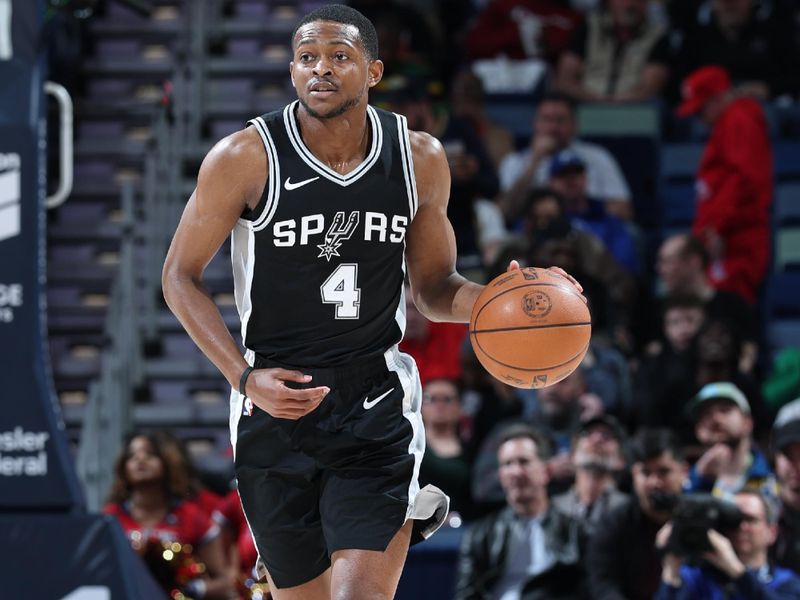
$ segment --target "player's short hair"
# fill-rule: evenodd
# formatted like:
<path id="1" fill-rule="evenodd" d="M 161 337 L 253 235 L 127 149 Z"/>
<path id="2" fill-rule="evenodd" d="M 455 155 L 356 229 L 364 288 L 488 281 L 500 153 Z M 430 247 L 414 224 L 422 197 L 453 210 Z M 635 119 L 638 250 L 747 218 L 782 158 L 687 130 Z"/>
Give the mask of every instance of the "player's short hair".
<path id="1" fill-rule="evenodd" d="M 358 30 L 361 43 L 369 60 L 375 60 L 378 56 L 378 37 L 374 24 L 360 12 L 348 6 L 340 4 L 329 4 L 321 7 L 307 14 L 301 19 L 292 32 L 291 39 L 293 40 L 299 28 L 308 23 L 319 21 L 330 21 L 354 26 Z"/>

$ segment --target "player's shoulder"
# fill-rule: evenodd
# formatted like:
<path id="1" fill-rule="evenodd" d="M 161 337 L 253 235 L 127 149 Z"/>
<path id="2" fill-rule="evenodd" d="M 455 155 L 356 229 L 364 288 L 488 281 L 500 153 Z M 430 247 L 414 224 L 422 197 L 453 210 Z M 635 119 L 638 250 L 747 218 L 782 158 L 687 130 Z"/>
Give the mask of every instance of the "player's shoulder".
<path id="1" fill-rule="evenodd" d="M 198 177 L 198 183 L 203 186 L 213 182 L 236 181 L 244 184 L 245 189 L 259 190 L 263 188 L 265 175 L 268 171 L 267 166 L 267 158 L 260 137 L 253 126 L 233 133 L 219 140 L 209 151 L 203 161 Z"/>
<path id="2" fill-rule="evenodd" d="M 266 158 L 262 142 L 255 128 L 248 127 L 226 136 L 219 140 L 211 149 L 206 156 L 206 161 L 210 160 L 216 163 L 235 165 L 244 162 L 262 160 Z"/>
<path id="3" fill-rule="evenodd" d="M 437 158 L 445 158 L 444 150 L 442 144 L 437 138 L 426 132 L 409 130 L 409 140 L 413 157 L 416 164 L 420 161 L 424 164 L 429 160 Z"/>

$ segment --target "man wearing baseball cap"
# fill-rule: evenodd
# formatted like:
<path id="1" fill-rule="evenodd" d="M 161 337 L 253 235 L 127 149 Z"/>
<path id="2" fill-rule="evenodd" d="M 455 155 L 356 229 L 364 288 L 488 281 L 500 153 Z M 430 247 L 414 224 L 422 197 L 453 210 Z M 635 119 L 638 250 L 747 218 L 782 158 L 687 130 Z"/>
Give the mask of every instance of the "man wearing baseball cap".
<path id="1" fill-rule="evenodd" d="M 704 385 L 688 407 L 697 440 L 705 447 L 705 451 L 691 469 L 688 492 L 705 492 L 729 498 L 741 490 L 755 490 L 764 493 L 766 497 L 776 499 L 777 487 L 765 455 L 755 447 L 751 438 L 753 423 L 750 406 L 743 392 L 731 382 L 715 382 Z"/>
<path id="2" fill-rule="evenodd" d="M 575 225 L 599 238 L 609 250 L 617 261 L 630 272 L 636 274 L 639 270 L 639 259 L 635 242 L 628 227 L 635 227 L 607 212 L 606 201 L 589 195 L 587 165 L 581 156 L 570 147 L 553 154 L 550 164 L 548 185 L 563 197 L 566 214 Z"/>
<path id="3" fill-rule="evenodd" d="M 775 563 L 800 572 L 800 397 L 782 407 L 777 416 L 773 427 L 771 443 L 775 461 L 775 468 L 779 483 L 779 495 L 781 502 L 781 510 L 778 522 L 778 538 L 771 550 Z"/>
<path id="4" fill-rule="evenodd" d="M 773 192 L 772 155 L 766 120 L 762 106 L 753 98 L 738 94 L 733 90 L 729 73 L 720 66 L 703 66 L 687 76 L 682 85 L 682 101 L 676 111 L 679 116 L 699 116 L 712 130 L 701 159 L 696 180 L 696 212 L 692 228 L 694 235 L 703 240 L 712 259 L 708 274 L 714 287 L 737 293 L 750 303 L 755 303 L 757 291 L 766 274 L 770 241 L 769 210 Z"/>
<path id="5" fill-rule="evenodd" d="M 625 502 L 628 496 L 617 488 L 617 478 L 626 466 L 625 455 L 626 451 L 627 435 L 620 423 L 615 417 L 603 414 L 582 422 L 573 436 L 571 458 L 575 471 L 575 482 L 569 490 L 553 497 L 553 505 L 562 512 L 582 521 L 590 532 L 599 521 Z"/>

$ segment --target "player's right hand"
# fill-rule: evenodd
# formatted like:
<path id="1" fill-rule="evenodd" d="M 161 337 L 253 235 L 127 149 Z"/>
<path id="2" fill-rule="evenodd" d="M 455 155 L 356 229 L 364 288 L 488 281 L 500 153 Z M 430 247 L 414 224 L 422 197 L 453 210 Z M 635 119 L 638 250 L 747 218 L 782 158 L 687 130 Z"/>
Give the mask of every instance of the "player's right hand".
<path id="1" fill-rule="evenodd" d="M 276 418 L 296 420 L 316 409 L 331 389 L 325 386 L 302 389 L 296 389 L 288 386 L 285 382 L 309 383 L 312 377 L 299 371 L 280 368 L 254 369 L 246 383 L 245 390 L 254 405 Z"/>

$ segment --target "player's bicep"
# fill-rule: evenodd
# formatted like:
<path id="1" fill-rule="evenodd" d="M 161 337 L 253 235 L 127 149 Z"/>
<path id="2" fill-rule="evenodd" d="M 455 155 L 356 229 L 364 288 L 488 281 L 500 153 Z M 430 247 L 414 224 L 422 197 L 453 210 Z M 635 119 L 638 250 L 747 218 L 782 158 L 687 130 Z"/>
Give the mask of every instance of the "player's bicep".
<path id="1" fill-rule="evenodd" d="M 419 197 L 419 207 L 415 216 L 410 225 L 407 237 L 406 257 L 412 288 L 417 289 L 427 288 L 437 280 L 446 278 L 455 271 L 456 257 L 456 244 L 452 227 L 447 217 L 447 207 L 450 190 L 450 172 L 445 155 L 440 143 L 429 137 L 414 145 L 414 159 Z"/>
<path id="2" fill-rule="evenodd" d="M 184 210 L 168 253 L 165 270 L 174 269 L 191 276 L 199 276 L 229 235 L 250 200 L 266 179 L 266 158 L 263 152 L 258 153 L 235 140 L 225 140 L 216 146 L 204 160 L 199 172 L 197 185 Z"/>

